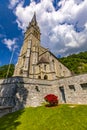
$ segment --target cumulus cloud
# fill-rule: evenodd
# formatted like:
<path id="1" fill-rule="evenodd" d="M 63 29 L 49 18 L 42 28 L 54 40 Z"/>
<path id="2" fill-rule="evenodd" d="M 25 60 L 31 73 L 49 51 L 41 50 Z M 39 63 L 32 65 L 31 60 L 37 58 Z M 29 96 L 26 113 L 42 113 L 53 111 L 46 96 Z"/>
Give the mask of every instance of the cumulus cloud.
<path id="1" fill-rule="evenodd" d="M 60 53 L 60 54 L 65 55 L 72 53 L 75 53 L 80 51 L 84 51 L 84 47 L 86 49 L 87 43 L 87 35 L 86 37 L 87 31 L 87 0 L 61 0 L 61 1 L 56 3 L 57 7 L 58 5 L 58 9 L 57 11 L 53 5 L 53 0 L 41 0 L 39 1 L 41 2 L 37 3 L 33 0 L 31 0 L 31 3 L 25 7 L 24 8 L 23 3 L 18 3 L 14 10 L 13 11 L 17 18 L 16 22 L 18 23 L 18 27 L 22 29 L 24 32 L 26 29 L 26 28 L 31 20 L 31 19 L 35 10 L 37 15 L 37 20 L 41 29 L 42 36 L 41 37 L 41 41 L 43 46 L 47 47 L 53 52 L 57 55 Z M 14 4 L 14 0 L 12 0 L 13 2 Z"/>
<path id="2" fill-rule="evenodd" d="M 3 40 L 3 43 L 7 46 L 10 51 L 17 48 L 18 46 L 16 44 L 16 40 L 18 39 L 14 38 L 13 40 L 9 39 L 4 38 L 6 39 Z"/>
<path id="3" fill-rule="evenodd" d="M 8 7 L 11 9 L 17 6 L 17 4 L 22 3 L 23 3 L 24 0 L 9 0 L 9 4 L 10 3 Z"/>

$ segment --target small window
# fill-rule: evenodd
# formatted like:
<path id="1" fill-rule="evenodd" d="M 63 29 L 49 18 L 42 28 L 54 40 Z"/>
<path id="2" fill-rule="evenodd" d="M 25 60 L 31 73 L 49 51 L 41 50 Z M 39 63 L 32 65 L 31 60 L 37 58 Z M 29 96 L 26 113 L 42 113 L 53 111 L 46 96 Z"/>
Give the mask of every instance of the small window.
<path id="1" fill-rule="evenodd" d="M 41 76 L 38 76 L 38 79 L 41 79 Z"/>
<path id="2" fill-rule="evenodd" d="M 39 92 L 40 92 L 39 88 L 37 87 L 39 86 L 35 86 L 36 91 Z"/>
<path id="3" fill-rule="evenodd" d="M 59 64 L 60 68 L 61 70 L 62 68 L 61 64 L 60 66 Z"/>
<path id="4" fill-rule="evenodd" d="M 39 64 L 39 72 L 41 72 L 41 66 Z"/>
<path id="5" fill-rule="evenodd" d="M 54 62 L 54 60 L 51 61 Z"/>
<path id="6" fill-rule="evenodd" d="M 82 83 L 84 84 L 80 84 L 83 90 L 87 90 L 87 83 Z"/>
<path id="7" fill-rule="evenodd" d="M 23 74 L 23 70 L 21 68 L 20 73 L 21 74 Z"/>
<path id="8" fill-rule="evenodd" d="M 46 65 L 44 65 L 44 69 L 46 72 Z"/>
<path id="9" fill-rule="evenodd" d="M 69 85 L 69 89 L 74 90 L 75 92 L 75 88 L 74 85 Z"/>
<path id="10" fill-rule="evenodd" d="M 62 87 L 61 85 L 59 88 L 60 91 L 63 91 L 64 89 L 63 85 Z"/>
<path id="11" fill-rule="evenodd" d="M 44 77 L 45 80 L 49 78 L 48 77 L 46 74 Z"/>
<path id="12" fill-rule="evenodd" d="M 25 59 L 25 55 L 24 54 L 23 59 Z"/>

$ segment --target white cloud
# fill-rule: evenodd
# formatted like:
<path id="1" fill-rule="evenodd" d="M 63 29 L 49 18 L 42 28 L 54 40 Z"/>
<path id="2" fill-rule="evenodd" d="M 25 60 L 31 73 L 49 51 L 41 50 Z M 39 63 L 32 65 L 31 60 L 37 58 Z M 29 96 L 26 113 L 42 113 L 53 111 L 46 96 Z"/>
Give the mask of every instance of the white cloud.
<path id="1" fill-rule="evenodd" d="M 52 3 L 54 1 L 52 0 L 42 0 L 37 4 L 33 1 L 35 0 L 31 0 L 31 2 L 29 6 L 23 7 L 23 3 L 18 3 L 18 4 L 14 10 L 14 12 L 17 18 L 16 22 L 18 23 L 18 27 L 22 29 L 24 31 L 30 22 L 34 12 L 35 10 L 37 15 L 37 20 L 41 29 L 42 36 L 41 40 L 43 45 L 50 48 L 57 56 L 58 53 L 67 54 L 82 51 L 85 49 L 83 48 L 87 49 L 85 46 L 87 46 L 87 35 L 86 37 L 87 31 L 87 0 L 61 0 L 58 4 L 59 8 L 60 6 L 59 10 L 56 11 Z M 80 33 L 79 31 L 80 29 Z"/>
<path id="2" fill-rule="evenodd" d="M 18 39 L 14 38 L 13 40 L 9 39 L 6 39 L 6 37 L 3 41 L 3 42 L 8 48 L 10 50 L 16 49 L 18 46 L 16 44 L 16 40 Z"/>
<path id="3" fill-rule="evenodd" d="M 24 0 L 9 0 L 9 4 L 10 3 L 8 7 L 11 9 L 17 6 L 17 4 L 22 3 L 23 3 Z"/>

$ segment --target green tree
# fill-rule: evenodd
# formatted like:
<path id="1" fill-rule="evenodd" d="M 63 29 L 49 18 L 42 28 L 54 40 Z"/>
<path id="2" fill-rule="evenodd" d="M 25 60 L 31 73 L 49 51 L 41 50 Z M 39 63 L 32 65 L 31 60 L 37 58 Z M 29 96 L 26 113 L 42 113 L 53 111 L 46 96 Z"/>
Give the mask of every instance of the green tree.
<path id="1" fill-rule="evenodd" d="M 6 78 L 7 73 L 9 65 L 3 65 L 5 66 L 1 66 L 0 69 L 0 79 L 5 78 Z M 9 73 L 8 72 L 8 77 L 12 77 L 12 76 L 14 72 L 14 68 L 15 68 L 14 64 L 10 64 Z"/>

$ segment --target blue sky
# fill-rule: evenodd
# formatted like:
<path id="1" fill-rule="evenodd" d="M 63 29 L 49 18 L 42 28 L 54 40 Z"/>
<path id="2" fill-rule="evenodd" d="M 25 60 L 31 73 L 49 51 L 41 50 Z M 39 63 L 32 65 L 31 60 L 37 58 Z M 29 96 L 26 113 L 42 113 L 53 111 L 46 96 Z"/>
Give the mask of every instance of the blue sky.
<path id="1" fill-rule="evenodd" d="M 49 50 L 53 52 L 56 56 L 60 55 L 62 56 L 66 56 L 70 54 L 77 53 L 81 51 L 86 51 L 87 49 L 87 0 L 0 0 L 0 66 L 4 65 L 5 64 L 9 64 L 10 59 L 13 51 L 14 49 L 14 55 L 12 61 L 12 63 L 16 64 L 21 47 L 23 43 L 24 33 L 26 30 L 26 28 L 31 20 L 31 19 L 33 15 L 35 11 L 37 15 L 37 20 L 41 30 L 41 43 L 43 47 L 49 48 Z"/>
<path id="2" fill-rule="evenodd" d="M 21 46 L 22 44 L 23 39 L 23 35 L 21 29 L 19 29 L 17 23 L 14 21 L 16 21 L 16 17 L 13 13 L 11 9 L 8 9 L 9 1 L 7 0 L 6 1 L 0 0 L 0 66 L 6 64 L 8 64 L 10 60 L 12 53 L 12 47 L 10 50 L 7 45 L 9 44 L 7 43 L 6 45 L 4 41 L 6 40 L 4 39 L 11 40 L 13 41 L 14 38 L 18 38 L 16 39 L 16 43 L 14 44 L 18 45 L 18 48 L 15 48 L 18 50 L 15 50 L 14 56 L 12 62 L 12 63 L 16 63 L 17 61 L 18 54 Z M 14 46 L 15 45 L 11 46 L 14 47 Z M 10 45 L 9 46 L 10 48 Z"/>

